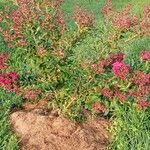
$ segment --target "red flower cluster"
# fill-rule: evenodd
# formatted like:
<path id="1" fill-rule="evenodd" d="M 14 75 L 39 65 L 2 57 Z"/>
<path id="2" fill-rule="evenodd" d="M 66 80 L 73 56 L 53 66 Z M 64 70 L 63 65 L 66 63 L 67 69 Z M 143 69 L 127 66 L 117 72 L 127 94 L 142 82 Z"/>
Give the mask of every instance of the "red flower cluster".
<path id="1" fill-rule="evenodd" d="M 148 101 L 142 99 L 147 99 L 150 92 L 150 74 L 147 74 L 136 70 L 135 72 L 134 70 L 133 78 L 131 80 L 132 83 L 136 85 L 134 89 L 133 87 L 133 89 L 129 91 L 129 95 L 137 99 L 138 99 L 137 103 L 139 107 L 144 109 L 150 106 L 149 104 L 150 104 Z"/>
<path id="2" fill-rule="evenodd" d="M 41 90 L 39 89 L 28 89 L 30 88 L 26 89 L 23 91 L 24 95 L 24 98 L 27 99 L 33 100 L 37 100 L 39 95 L 41 92 Z"/>
<path id="3" fill-rule="evenodd" d="M 78 27 L 82 28 L 87 27 L 92 27 L 94 24 L 94 15 L 92 11 L 89 15 L 85 9 L 83 10 L 79 7 L 81 6 L 77 6 L 73 14 L 73 19 L 78 26 Z"/>
<path id="4" fill-rule="evenodd" d="M 128 98 L 128 94 L 119 90 L 119 88 L 112 87 L 112 90 L 111 90 L 108 88 L 104 87 L 100 92 L 100 94 L 104 96 L 105 97 L 106 97 L 110 100 L 114 99 L 112 98 L 116 98 L 120 101 L 123 102 Z"/>
<path id="5" fill-rule="evenodd" d="M 122 12 L 117 13 L 119 12 L 117 12 L 115 13 L 112 20 L 112 24 L 116 27 L 122 30 L 126 30 L 131 28 L 132 26 L 136 25 L 138 20 L 137 17 L 131 15 L 130 11 L 132 7 L 132 5 L 128 4 L 127 4 L 122 11 Z"/>
<path id="6" fill-rule="evenodd" d="M 5 89 L 6 90 L 12 91 L 14 92 L 18 92 L 17 81 L 19 76 L 16 74 L 18 73 L 12 72 L 8 73 L 1 73 L 0 76 L 0 87 Z M 0 70 L 1 70 L 7 67 L 6 62 L 8 59 L 8 53 L 2 53 L 0 56 Z"/>
<path id="7" fill-rule="evenodd" d="M 125 15 L 123 16 L 122 14 L 118 14 L 117 17 L 116 16 L 113 20 L 113 25 L 118 28 L 122 30 L 127 29 L 129 29 L 132 25 L 132 21 L 130 17 Z"/>
<path id="8" fill-rule="evenodd" d="M 5 41 L 8 45 L 8 47 L 9 47 L 22 46 L 26 45 L 26 41 L 24 37 L 23 36 L 22 31 L 24 19 L 23 20 L 23 15 L 22 10 L 24 9 L 20 8 L 20 10 L 18 7 L 18 9 L 12 12 L 11 11 L 8 17 L 7 15 L 7 17 L 8 18 L 3 21 L 7 22 L 9 24 L 9 28 L 7 30 L 3 30 L 3 28 L 1 31 Z M 13 23 L 11 25 L 9 22 L 7 19 L 8 19 L 9 19 L 11 18 Z M 6 17 L 5 15 L 4 19 L 5 18 L 7 18 Z"/>
<path id="9" fill-rule="evenodd" d="M 146 5 L 148 6 L 145 6 L 143 11 L 144 13 L 143 18 L 140 20 L 139 25 L 139 29 L 141 33 L 141 34 L 150 35 L 150 5 Z"/>
<path id="10" fill-rule="evenodd" d="M 17 10 L 15 11 L 10 14 L 12 18 L 14 25 L 14 26 L 19 27 L 20 27 L 21 24 L 23 20 L 22 16 L 22 12 L 19 10 Z"/>
<path id="11" fill-rule="evenodd" d="M 98 113 L 102 113 L 100 112 L 104 113 L 108 110 L 107 109 L 106 107 L 103 103 L 99 102 L 97 102 L 92 105 L 93 110 L 97 112 Z"/>
<path id="12" fill-rule="evenodd" d="M 109 56 L 110 57 L 103 60 L 100 60 L 99 62 L 92 65 L 92 69 L 94 70 L 95 74 L 100 74 L 104 72 L 105 71 L 104 67 L 108 67 L 108 66 L 112 67 L 115 62 L 122 62 L 124 58 L 124 53 L 119 52 L 115 54 L 112 54 Z"/>
<path id="13" fill-rule="evenodd" d="M 141 72 L 137 70 L 135 71 L 134 72 L 133 82 L 138 85 L 150 85 L 150 74 L 148 74 Z"/>
<path id="14" fill-rule="evenodd" d="M 100 90 L 100 94 L 105 97 L 111 100 L 114 98 L 122 102 L 126 101 L 129 97 L 132 97 L 136 99 L 135 103 L 141 102 L 138 104 L 141 105 L 141 108 L 145 108 L 144 109 L 149 106 L 147 102 L 139 101 L 137 99 L 147 99 L 150 92 L 150 74 L 144 73 L 140 71 L 137 70 L 132 73 L 130 73 L 130 65 L 123 63 L 124 55 L 123 53 L 119 53 L 115 54 L 112 54 L 107 58 L 104 60 L 98 62 L 98 64 L 95 64 L 92 66 L 94 71 L 97 73 L 101 73 L 105 71 L 106 71 L 106 67 L 112 67 L 112 73 L 116 76 L 120 78 L 121 80 L 125 80 L 124 83 L 128 82 L 131 84 L 127 84 L 130 86 L 125 90 L 129 90 L 127 91 L 125 91 L 121 89 L 120 81 L 118 81 L 114 82 L 111 86 L 111 89 L 106 87 L 106 86 L 102 89 Z M 144 60 L 148 60 L 148 57 L 149 51 L 142 51 L 140 55 Z"/>
<path id="15" fill-rule="evenodd" d="M 136 87 L 136 88 L 129 91 L 129 96 L 131 96 L 137 98 L 143 98 L 147 97 L 147 96 L 150 92 L 150 86 L 140 86 Z"/>
<path id="16" fill-rule="evenodd" d="M 143 34 L 149 35 L 150 33 L 150 22 L 148 18 L 143 18 L 143 19 L 140 23 L 140 29 Z"/>
<path id="17" fill-rule="evenodd" d="M 150 60 L 150 50 L 143 50 L 140 54 L 140 58 L 143 60 Z"/>
<path id="18" fill-rule="evenodd" d="M 114 98 L 113 97 L 113 93 L 114 95 L 113 91 L 108 88 L 104 87 L 106 88 L 103 88 L 100 92 L 102 95 L 110 99 Z"/>
<path id="19" fill-rule="evenodd" d="M 116 98 L 120 101 L 123 102 L 126 100 L 127 100 L 128 96 L 127 93 L 119 91 L 120 90 L 117 90 L 113 93 L 115 93 L 114 96 Z"/>
<path id="20" fill-rule="evenodd" d="M 41 34 L 45 34 L 42 32 L 51 32 L 50 34 L 46 34 L 47 37 L 48 35 L 52 42 L 53 43 L 51 44 L 56 43 L 56 39 L 62 35 L 66 29 L 66 26 L 65 21 L 63 17 L 63 13 L 60 10 L 60 6 L 63 1 L 63 0 L 46 1 L 42 1 L 39 3 L 35 1 L 25 0 L 17 0 L 16 4 L 18 5 L 17 9 L 14 11 L 9 11 L 8 18 L 8 20 L 4 20 L 2 17 L 2 21 L 7 22 L 9 26 L 7 30 L 2 29 L 2 34 L 6 43 L 7 43 L 9 48 L 14 47 L 27 46 L 25 45 L 30 44 L 32 43 L 27 43 L 28 39 L 29 36 L 25 36 L 27 35 L 23 33 L 27 30 L 24 29 L 28 26 L 29 26 L 29 28 L 34 26 L 35 27 L 33 30 L 38 27 L 42 28 L 40 35 Z M 56 12 L 54 13 L 49 12 L 47 8 L 51 8 Z M 12 22 L 9 21 L 9 19 L 12 19 Z M 35 25 L 35 21 L 36 23 L 36 28 Z"/>
<path id="21" fill-rule="evenodd" d="M 135 19 L 135 17 L 130 14 L 130 12 L 131 8 L 132 8 L 130 4 L 126 5 L 122 11 L 120 12 L 116 11 L 113 7 L 112 2 L 112 0 L 107 0 L 106 3 L 107 4 L 103 7 L 102 12 L 103 16 L 107 19 L 108 19 L 107 21 L 111 22 L 113 26 L 121 30 L 126 30 L 133 26 L 136 23 L 137 19 Z"/>
<path id="22" fill-rule="evenodd" d="M 11 73 L 4 74 L 0 74 L 0 87 L 4 88 L 5 90 L 12 91 L 17 93 L 18 92 L 18 88 L 17 84 L 18 76 L 15 72 L 9 72 Z"/>
<path id="23" fill-rule="evenodd" d="M 119 53 L 113 54 L 112 53 L 108 59 L 106 59 L 106 66 L 111 66 L 115 63 L 118 62 L 122 62 L 124 59 L 125 54 L 121 52 L 117 52 Z"/>
<path id="24" fill-rule="evenodd" d="M 128 75 L 130 70 L 130 66 L 122 62 L 115 62 L 113 65 L 112 70 L 113 74 L 118 77 L 122 79 L 123 80 L 125 80 L 126 79 Z"/>
<path id="25" fill-rule="evenodd" d="M 148 108 L 149 106 L 150 108 L 150 101 L 144 100 L 139 100 L 137 103 L 139 108 L 144 109 Z"/>

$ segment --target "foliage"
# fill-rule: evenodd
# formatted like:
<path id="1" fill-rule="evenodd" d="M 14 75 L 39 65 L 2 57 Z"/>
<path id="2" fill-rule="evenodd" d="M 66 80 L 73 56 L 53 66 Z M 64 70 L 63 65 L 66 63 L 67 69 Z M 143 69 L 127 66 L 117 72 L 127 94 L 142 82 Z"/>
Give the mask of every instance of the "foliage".
<path id="1" fill-rule="evenodd" d="M 112 137 L 111 149 L 116 149 L 120 150 L 121 149 L 128 150 L 132 149 L 143 150 L 148 150 L 150 145 L 150 141 L 149 143 L 150 138 L 149 134 L 150 132 L 149 119 L 149 115 L 150 111 L 148 110 L 138 110 L 135 106 L 128 103 L 129 104 L 127 104 L 123 106 L 116 105 L 115 111 L 113 113 L 115 117 L 113 121 L 113 124 L 111 129 Z"/>
<path id="2" fill-rule="evenodd" d="M 131 5 L 127 5 L 121 10 L 116 10 L 112 4 L 111 0 L 107 0 L 105 5 L 102 10 L 103 19 L 99 20 L 95 20 L 93 12 L 89 13 L 78 5 L 72 15 L 72 20 L 75 26 L 73 30 L 68 27 L 66 20 L 61 9 L 62 0 L 47 2 L 44 0 L 33 1 L 25 0 L 17 0 L 13 6 L 1 5 L 5 10 L 0 13 L 1 29 L 1 34 L 10 51 L 0 54 L 0 87 L 8 92 L 12 92 L 14 96 L 21 97 L 26 101 L 29 100 L 35 102 L 41 99 L 45 99 L 49 100 L 49 104 L 53 109 L 57 109 L 58 113 L 62 113 L 77 121 L 81 121 L 85 119 L 85 111 L 89 111 L 91 115 L 102 116 L 109 118 L 113 117 L 112 134 L 112 149 L 140 149 L 142 147 L 147 148 L 150 143 L 137 140 L 142 133 L 143 139 L 147 138 L 150 132 L 148 124 L 148 118 L 150 106 L 150 53 L 150 46 L 137 44 L 140 41 L 145 40 L 149 41 L 150 21 L 150 6 L 143 7 L 143 13 L 139 16 L 134 15 L 131 11 Z M 124 132 L 129 125 L 129 131 Z M 134 124 L 140 124 L 134 128 Z M 126 143 L 131 140 L 130 144 Z M 144 136 L 142 132 L 146 133 Z"/>
<path id="3" fill-rule="evenodd" d="M 20 96 L 16 96 L 15 93 L 11 92 L 6 92 L 5 90 L 1 89 L 0 90 L 0 96 L 1 94 L 0 101 L 0 148 L 1 150 L 5 149 L 9 149 L 14 150 L 18 149 L 18 147 L 17 140 L 15 136 L 10 130 L 10 125 L 8 121 L 8 117 L 10 109 L 13 107 L 21 106 L 22 102 L 21 100 L 22 100 Z"/>

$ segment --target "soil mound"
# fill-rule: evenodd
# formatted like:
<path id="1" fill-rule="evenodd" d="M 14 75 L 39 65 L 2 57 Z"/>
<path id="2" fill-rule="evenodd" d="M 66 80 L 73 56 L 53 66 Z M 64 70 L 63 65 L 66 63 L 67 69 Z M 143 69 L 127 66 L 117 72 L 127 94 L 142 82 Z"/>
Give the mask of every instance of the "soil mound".
<path id="1" fill-rule="evenodd" d="M 20 141 L 19 143 L 22 150 L 104 150 L 107 148 L 108 142 L 109 136 L 108 138 L 108 133 L 106 129 L 109 125 L 108 121 L 104 120 L 105 119 L 93 120 L 89 120 L 83 123 L 75 123 L 61 116 L 55 116 L 51 114 L 46 114 L 43 109 L 33 109 L 29 111 L 18 110 L 20 111 L 14 112 L 10 115 L 10 120 L 14 131 L 18 137 Z"/>

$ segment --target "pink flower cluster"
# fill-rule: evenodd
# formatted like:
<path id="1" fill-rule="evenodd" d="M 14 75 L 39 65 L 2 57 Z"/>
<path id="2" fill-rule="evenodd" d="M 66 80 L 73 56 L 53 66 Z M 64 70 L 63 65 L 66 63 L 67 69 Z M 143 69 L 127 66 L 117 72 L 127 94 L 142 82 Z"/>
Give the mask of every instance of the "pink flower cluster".
<path id="1" fill-rule="evenodd" d="M 114 13 L 114 15 L 112 19 L 112 24 L 117 28 L 124 31 L 125 30 L 127 30 L 136 25 L 137 25 L 139 20 L 138 17 L 134 16 L 130 13 L 130 11 L 132 7 L 132 6 L 131 4 L 127 4 L 121 12 L 118 12 Z"/>
<path id="2" fill-rule="evenodd" d="M 130 66 L 122 62 L 115 62 L 113 65 L 112 70 L 113 74 L 118 77 L 122 79 L 123 80 L 125 80 L 126 79 L 128 75 L 130 70 Z"/>
<path id="3" fill-rule="evenodd" d="M 3 17 L 5 23 L 6 21 L 9 25 L 9 28 L 7 30 L 1 29 L 2 34 L 6 43 L 7 43 L 9 48 L 11 48 L 17 46 L 22 46 L 26 45 L 26 41 L 24 37 L 23 38 L 22 30 L 24 19 L 23 20 L 23 15 L 21 9 L 18 8 L 18 9 L 12 12 L 11 11 L 9 15 L 4 17 L 4 19 Z M 12 24 L 10 24 L 8 20 L 11 18 L 12 20 Z M 7 20 L 6 18 L 7 16 Z"/>
<path id="4" fill-rule="evenodd" d="M 123 16 L 122 14 L 118 14 L 117 17 L 116 16 L 113 20 L 113 25 L 118 28 L 122 30 L 127 29 L 129 29 L 132 25 L 132 21 L 130 17 L 125 15 Z"/>
<path id="5" fill-rule="evenodd" d="M 107 60 L 106 58 L 106 63 L 107 65 L 105 66 L 112 66 L 114 63 L 119 62 L 121 63 L 124 59 L 125 54 L 121 52 L 117 52 L 119 53 L 111 54 L 110 55 L 110 56 Z"/>
<path id="6" fill-rule="evenodd" d="M 112 90 L 108 89 L 110 88 L 104 87 L 100 92 L 100 94 L 109 99 L 110 100 L 114 99 L 112 98 L 117 98 L 119 101 L 124 102 L 126 99 L 127 101 L 128 95 L 128 94 L 124 92 L 120 91 L 118 87 L 112 87 Z"/>
<path id="7" fill-rule="evenodd" d="M 130 14 L 131 6 L 130 4 L 126 5 L 122 11 L 120 12 L 116 11 L 113 6 L 112 4 L 112 0 L 107 0 L 106 3 L 107 4 L 103 7 L 102 12 L 103 16 L 107 19 L 108 19 L 107 21 L 111 22 L 113 26 L 119 29 L 124 30 L 129 29 L 135 22 L 135 18 Z"/>
<path id="8" fill-rule="evenodd" d="M 141 99 L 142 98 L 146 98 L 147 96 L 150 92 L 150 86 L 149 85 L 143 86 L 139 85 L 141 86 L 137 86 L 135 89 L 131 89 L 129 92 L 129 96 L 133 96 L 132 97 Z"/>
<path id="9" fill-rule="evenodd" d="M 129 91 L 129 95 L 137 99 L 137 104 L 140 108 L 144 109 L 148 107 L 150 107 L 150 102 L 148 102 L 148 96 L 150 92 L 150 74 L 147 74 L 137 70 L 135 72 L 134 70 L 133 76 L 131 80 L 131 83 L 134 84 L 135 84 L 135 88 L 134 88 Z"/>
<path id="10" fill-rule="evenodd" d="M 9 72 L 11 73 L 0 74 L 0 87 L 4 88 L 5 90 L 12 91 L 17 93 L 18 92 L 18 88 L 17 83 L 18 77 L 17 73 L 13 72 Z"/>
<path id="11" fill-rule="evenodd" d="M 118 53 L 116 54 L 112 54 L 107 58 L 98 62 L 97 64 L 92 65 L 92 68 L 96 74 L 107 73 L 109 73 L 105 71 L 111 70 L 106 68 L 108 67 L 112 69 L 110 73 L 114 73 L 112 74 L 118 78 L 116 79 L 114 78 L 112 79 L 117 81 L 112 84 L 111 83 L 111 88 L 109 88 L 106 86 L 99 91 L 101 95 L 105 97 L 109 100 L 116 99 L 122 102 L 126 101 L 129 97 L 132 97 L 137 100 L 135 102 L 140 108 L 144 109 L 150 107 L 150 102 L 147 100 L 150 93 L 150 74 L 142 72 L 138 70 L 136 70 L 133 72 L 130 71 L 130 65 L 123 63 L 124 55 L 123 53 Z M 140 54 L 140 58 L 144 60 L 149 60 L 149 51 L 142 51 Z M 128 89 L 125 91 L 121 89 L 120 81 L 122 81 L 129 85 Z M 107 85 L 107 79 L 105 79 Z M 117 80 L 120 78 L 122 80 Z M 105 86 L 105 80 L 103 83 L 104 83 Z"/>
<path id="12" fill-rule="evenodd" d="M 24 98 L 27 99 L 33 100 L 37 100 L 39 95 L 41 92 L 41 90 L 39 89 L 33 89 L 27 88 L 29 89 L 25 89 L 23 92 L 24 94 Z"/>
<path id="13" fill-rule="evenodd" d="M 143 18 L 141 22 L 140 23 L 140 29 L 139 29 L 142 33 L 143 34 L 150 35 L 150 22 L 149 18 L 145 18 L 147 17 Z"/>
<path id="14" fill-rule="evenodd" d="M 115 76 L 119 77 L 124 80 L 126 79 L 127 75 L 128 75 L 130 70 L 130 66 L 126 64 L 123 62 L 124 56 L 124 54 L 120 52 L 116 54 L 111 54 L 110 57 L 104 60 L 100 61 L 96 64 L 93 64 L 92 67 L 95 73 L 98 74 L 103 73 L 105 71 L 104 67 L 112 66 L 110 67 L 112 67 L 112 71 Z"/>
<path id="15" fill-rule="evenodd" d="M 143 50 L 140 54 L 140 58 L 143 60 L 150 60 L 150 50 Z"/>
<path id="16" fill-rule="evenodd" d="M 81 6 L 77 6 L 73 14 L 73 19 L 78 26 L 78 27 L 82 28 L 87 27 L 92 27 L 94 24 L 94 15 L 92 11 L 89 15 L 85 9 L 84 10 L 79 7 Z"/>
<path id="17" fill-rule="evenodd" d="M 5 89 L 6 90 L 16 92 L 18 92 L 17 82 L 19 75 L 18 77 L 17 73 L 13 72 L 8 72 L 10 73 L 1 73 L 0 76 L 0 87 Z M 2 53 L 0 56 L 0 70 L 4 69 L 5 68 L 6 70 L 7 64 L 6 66 L 6 62 L 8 59 L 8 53 Z"/>
<path id="18" fill-rule="evenodd" d="M 23 20 L 22 16 L 22 12 L 19 10 L 17 10 L 15 11 L 10 14 L 12 18 L 14 25 L 14 26 L 19 27 L 20 27 L 21 24 Z"/>
<path id="19" fill-rule="evenodd" d="M 107 58 L 103 60 L 100 60 L 99 62 L 92 65 L 92 69 L 94 70 L 95 74 L 100 74 L 104 72 L 105 71 L 105 67 L 109 67 L 108 66 L 112 67 L 112 65 L 116 62 L 122 62 L 124 58 L 124 53 L 119 52 L 115 54 L 109 54 L 111 55 Z"/>
<path id="20" fill-rule="evenodd" d="M 123 102 L 127 100 L 128 98 L 128 94 L 124 92 L 123 92 L 118 89 L 119 90 L 115 90 L 114 95 L 114 97 L 118 99 L 119 101 Z"/>
<path id="21" fill-rule="evenodd" d="M 144 7 L 143 12 L 144 14 L 143 16 L 139 21 L 138 29 L 139 27 L 138 31 L 139 30 L 138 32 L 142 35 L 150 35 L 150 5 L 148 5 Z"/>

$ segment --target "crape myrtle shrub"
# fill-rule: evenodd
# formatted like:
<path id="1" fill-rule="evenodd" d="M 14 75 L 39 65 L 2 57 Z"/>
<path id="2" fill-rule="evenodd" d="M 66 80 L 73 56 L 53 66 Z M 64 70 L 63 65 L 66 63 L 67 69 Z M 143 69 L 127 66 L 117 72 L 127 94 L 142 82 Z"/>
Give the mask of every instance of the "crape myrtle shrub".
<path id="1" fill-rule="evenodd" d="M 65 18 L 61 9 L 62 0 L 53 0 L 49 2 L 42 0 L 19 0 L 14 2 L 14 7 L 9 7 L 3 3 L 2 7 L 6 10 L 0 12 L 1 29 L 0 31 L 3 38 L 9 49 L 9 53 L 1 53 L 0 60 L 0 87 L 6 90 L 12 91 L 22 96 L 24 100 L 32 100 L 33 102 L 42 99 L 49 100 L 51 108 L 56 109 L 60 112 L 67 115 L 71 118 L 77 120 L 83 119 L 86 111 L 90 111 L 94 114 L 101 114 L 106 115 L 111 114 L 114 108 L 114 104 L 122 106 L 128 104 L 136 106 L 136 108 L 142 111 L 149 109 L 150 103 L 149 99 L 150 87 L 150 50 L 142 50 L 137 59 L 138 65 L 134 67 L 124 61 L 127 55 L 121 51 L 121 47 L 131 41 L 150 34 L 150 6 L 145 6 L 141 18 L 130 13 L 131 5 L 127 5 L 121 11 L 117 11 L 113 6 L 111 1 L 108 0 L 102 10 L 104 21 L 101 26 L 98 26 L 96 20 L 95 22 L 93 12 L 88 13 L 87 11 L 79 6 L 76 7 L 72 15 L 72 18 L 77 26 L 72 32 L 67 28 Z M 76 48 L 89 37 L 95 40 L 93 47 L 98 47 L 98 53 L 96 58 L 92 60 L 85 60 L 81 59 L 75 55 L 75 48 Z"/>

